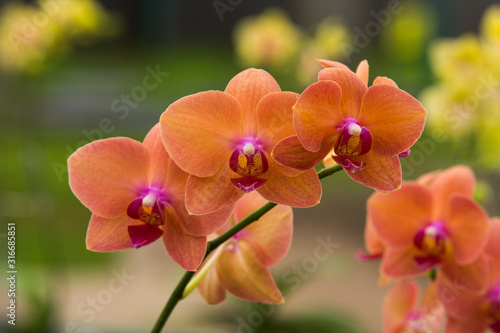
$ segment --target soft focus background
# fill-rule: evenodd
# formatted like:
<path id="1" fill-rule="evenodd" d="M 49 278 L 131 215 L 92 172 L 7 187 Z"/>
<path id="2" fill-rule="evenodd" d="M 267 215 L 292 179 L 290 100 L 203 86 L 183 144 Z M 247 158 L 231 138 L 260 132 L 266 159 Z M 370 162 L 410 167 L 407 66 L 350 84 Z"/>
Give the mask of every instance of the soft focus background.
<path id="1" fill-rule="evenodd" d="M 1 1 L 0 14 L 0 176 L 1 332 L 148 332 L 183 272 L 169 258 L 160 241 L 141 249 L 115 253 L 96 253 L 85 250 L 85 235 L 90 213 L 69 190 L 66 160 L 78 147 L 96 139 L 125 135 L 141 141 L 169 104 L 186 95 L 209 89 L 223 90 L 230 79 L 246 67 L 264 68 L 274 75 L 283 90 L 301 91 L 314 80 L 320 67 L 314 60 L 320 58 L 341 61 L 354 70 L 361 59 L 370 61 L 370 82 L 378 75 L 392 77 L 400 87 L 420 99 L 430 112 L 425 133 L 402 164 L 404 179 L 413 179 L 423 173 L 461 163 L 473 166 L 479 181 L 477 197 L 491 215 L 499 215 L 500 159 L 500 5 L 488 0 L 295 1 L 233 0 L 188 1 L 49 0 L 37 2 Z M 362 248 L 366 199 L 373 191 L 351 181 L 343 172 L 325 180 L 322 204 L 310 209 L 296 209 L 294 242 L 287 258 L 272 270 L 286 297 L 284 306 L 259 306 L 230 298 L 221 305 L 207 306 L 196 291 L 177 306 L 165 332 L 381 332 L 380 309 L 386 288 L 378 283 L 378 262 L 358 262 L 354 253 Z M 7 324 L 6 239 L 8 221 L 17 223 L 17 315 L 15 329 Z"/>

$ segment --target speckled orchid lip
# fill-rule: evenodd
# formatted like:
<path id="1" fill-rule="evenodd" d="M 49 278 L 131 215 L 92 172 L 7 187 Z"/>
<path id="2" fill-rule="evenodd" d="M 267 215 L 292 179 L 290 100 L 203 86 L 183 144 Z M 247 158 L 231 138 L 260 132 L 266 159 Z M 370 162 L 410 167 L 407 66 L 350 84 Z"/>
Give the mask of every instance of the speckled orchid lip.
<path id="1" fill-rule="evenodd" d="M 127 208 L 127 214 L 130 218 L 144 222 L 144 224 L 127 226 L 130 239 L 130 243 L 133 247 L 138 248 L 150 244 L 162 236 L 163 232 L 160 228 L 160 226 L 165 224 L 165 206 L 168 205 L 166 194 L 164 190 L 154 187 L 149 187 L 143 190 L 138 198 L 132 201 Z"/>
<path id="2" fill-rule="evenodd" d="M 351 118 L 346 118 L 342 125 L 340 127 L 340 134 L 335 144 L 334 149 L 337 156 L 359 156 L 368 153 L 372 145 L 372 135 L 368 129 L 359 125 L 355 119 Z"/>
<path id="3" fill-rule="evenodd" d="M 369 152 L 372 146 L 372 136 L 368 129 L 359 125 L 355 119 L 351 118 L 347 118 L 339 127 L 340 133 L 338 138 L 334 146 L 334 154 L 332 157 L 336 162 L 349 172 L 354 173 L 362 170 L 367 164 L 363 162 L 353 161 L 351 157 L 364 155 Z"/>
<path id="4" fill-rule="evenodd" d="M 333 160 L 338 164 L 348 171 L 352 173 L 354 173 L 363 170 L 366 165 L 366 163 L 362 162 L 353 161 L 348 158 L 344 156 L 332 156 Z"/>
<path id="5" fill-rule="evenodd" d="M 267 159 L 262 149 L 262 147 L 254 137 L 248 137 L 241 140 L 241 141 L 231 155 L 229 163 L 231 169 L 243 177 L 229 179 L 235 187 L 247 193 L 255 190 L 261 187 L 266 183 L 267 179 L 259 178 L 259 176 L 265 173 L 269 168 Z"/>

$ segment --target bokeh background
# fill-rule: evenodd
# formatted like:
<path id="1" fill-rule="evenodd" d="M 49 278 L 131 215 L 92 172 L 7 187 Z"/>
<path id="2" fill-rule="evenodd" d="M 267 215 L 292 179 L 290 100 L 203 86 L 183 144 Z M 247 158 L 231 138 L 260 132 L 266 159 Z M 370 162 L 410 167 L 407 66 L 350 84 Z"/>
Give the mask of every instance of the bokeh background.
<path id="1" fill-rule="evenodd" d="M 429 112 L 425 133 L 402 164 L 404 180 L 412 180 L 423 173 L 457 164 L 471 165 L 479 181 L 477 197 L 492 216 L 499 214 L 500 155 L 500 4 L 491 0 L 388 1 L 376 0 L 331 1 L 323 0 L 302 1 L 226 0 L 191 1 L 48 0 L 44 1 L 0 1 L 0 176 L 0 205 L 1 309 L 0 332 L 140 332 L 149 331 L 183 271 L 168 257 L 160 241 L 141 249 L 115 253 L 96 253 L 85 250 L 85 235 L 90 213 L 69 190 L 66 160 L 77 148 L 93 140 L 124 135 L 141 141 L 169 104 L 186 95 L 205 90 L 223 90 L 230 79 L 246 67 L 264 68 L 274 75 L 283 90 L 301 91 L 315 79 L 320 67 L 314 59 L 338 60 L 354 70 L 361 59 L 370 61 L 370 83 L 378 74 L 394 79 L 400 87 L 421 100 Z M 273 307 L 255 305 L 230 298 L 218 306 L 207 306 L 196 291 L 178 305 L 164 332 L 381 332 L 380 313 L 386 287 L 378 283 L 378 262 L 358 262 L 354 253 L 362 248 L 366 199 L 373 191 L 351 181 L 344 173 L 325 179 L 322 203 L 314 208 L 295 210 L 294 241 L 288 256 L 272 272 L 284 293 L 286 304 Z M 6 241 L 8 221 L 17 223 L 17 315 L 15 328 L 7 324 Z M 318 248 L 329 256 L 318 258 Z"/>

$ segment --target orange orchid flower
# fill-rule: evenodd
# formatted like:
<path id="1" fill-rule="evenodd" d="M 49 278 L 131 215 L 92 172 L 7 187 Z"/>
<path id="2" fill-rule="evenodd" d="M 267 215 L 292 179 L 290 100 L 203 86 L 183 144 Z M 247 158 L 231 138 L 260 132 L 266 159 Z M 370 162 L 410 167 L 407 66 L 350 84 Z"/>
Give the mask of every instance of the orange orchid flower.
<path id="1" fill-rule="evenodd" d="M 149 244 L 162 237 L 167 251 L 174 260 L 187 270 L 195 270 L 202 262 L 206 248 L 206 236 L 219 229 L 227 220 L 231 214 L 233 205 L 207 216 L 192 216 L 185 210 L 184 193 L 188 175 L 177 167 L 169 157 L 165 150 L 160 135 L 158 123 L 148 134 L 143 143 L 127 138 L 121 137 L 98 140 L 83 146 L 68 158 L 69 184 L 76 197 L 93 213 L 88 228 L 86 241 L 88 249 L 100 252 L 116 251 L 134 247 L 138 248 Z"/>
<path id="2" fill-rule="evenodd" d="M 406 156 L 410 148 L 420 136 L 424 128 L 426 112 L 422 105 L 413 97 L 397 87 L 393 80 L 383 77 L 377 77 L 371 86 L 367 88 L 368 76 L 368 65 L 366 61 L 361 63 L 356 74 L 342 64 L 323 60 L 319 63 L 326 67 L 318 75 L 319 81 L 311 85 L 301 94 L 293 108 L 294 116 L 294 124 L 297 135 L 281 140 L 274 149 L 272 155 L 277 162 L 296 169 L 306 169 L 317 164 L 330 154 L 335 162 L 342 166 L 352 179 L 366 186 L 382 191 L 391 191 L 399 188 L 401 184 L 401 168 L 398 155 Z"/>
<path id="3" fill-rule="evenodd" d="M 387 194 L 375 193 L 368 199 L 367 208 L 369 217 L 377 234 L 385 245 L 381 270 L 388 276 L 396 278 L 421 274 L 438 265 L 442 274 L 449 277 L 458 277 L 460 282 L 471 288 L 478 290 L 484 287 L 486 271 L 486 263 L 481 254 L 487 243 L 490 226 L 487 214 L 472 198 L 476 181 L 471 170 L 463 166 L 456 166 L 430 177 L 424 177 L 418 182 L 405 182 L 400 190 Z"/>
<path id="4" fill-rule="evenodd" d="M 432 283 L 428 286 L 420 306 L 417 305 L 419 290 L 417 283 L 412 280 L 404 280 L 395 285 L 387 294 L 384 300 L 382 315 L 383 329 L 384 333 L 436 333 L 441 332 L 445 318 L 445 313 L 443 305 L 438 299 L 436 289 L 436 284 Z"/>
<path id="5" fill-rule="evenodd" d="M 275 162 L 270 154 L 276 143 L 286 137 L 294 135 L 292 107 L 297 99 L 297 93 L 281 92 L 277 83 L 271 75 L 262 70 L 248 69 L 235 76 L 229 83 L 224 92 L 218 91 L 206 91 L 185 97 L 171 104 L 162 115 L 160 120 L 162 137 L 166 150 L 179 167 L 190 174 L 186 190 L 186 205 L 189 212 L 196 215 L 209 213 L 235 202 L 247 192 L 256 190 L 266 199 L 277 203 L 298 207 L 309 207 L 317 204 L 321 196 L 321 186 L 314 169 L 300 171 L 283 166 Z"/>
<path id="6" fill-rule="evenodd" d="M 452 289 L 454 284 L 446 283 L 445 279 L 438 278 L 437 283 L 438 292 L 442 300 L 449 317 L 446 329 L 446 333 L 479 333 L 486 332 L 488 328 L 497 333 L 500 332 L 500 218 L 496 217 L 491 219 L 491 230 L 489 240 L 485 250 L 484 255 L 488 260 L 489 265 L 488 276 L 488 285 L 484 292 L 478 292 L 465 288 L 458 288 Z"/>
<path id="7" fill-rule="evenodd" d="M 225 298 L 226 290 L 235 296 L 244 300 L 267 303 L 283 303 L 283 299 L 268 269 L 278 263 L 287 253 L 292 241 L 293 227 L 292 223 L 293 217 L 292 210 L 289 206 L 278 205 L 258 220 L 238 233 L 218 248 L 199 270 L 209 269 L 198 287 L 199 292 L 208 303 L 215 304 L 222 302 Z M 221 233 L 260 207 L 267 202 L 255 191 L 242 197 L 237 203 L 231 223 L 217 233 Z"/>

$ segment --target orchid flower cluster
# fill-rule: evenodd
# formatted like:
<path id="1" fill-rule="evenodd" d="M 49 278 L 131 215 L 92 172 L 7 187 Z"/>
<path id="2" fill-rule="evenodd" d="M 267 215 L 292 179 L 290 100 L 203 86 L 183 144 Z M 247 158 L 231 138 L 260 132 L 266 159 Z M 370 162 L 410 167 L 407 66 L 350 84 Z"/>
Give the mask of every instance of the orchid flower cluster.
<path id="1" fill-rule="evenodd" d="M 382 258 L 380 270 L 382 284 L 397 281 L 396 285 L 387 295 L 384 302 L 383 323 L 385 332 L 440 332 L 446 319 L 446 333 L 481 333 L 490 328 L 495 332 L 500 332 L 500 218 L 490 218 L 479 204 L 474 201 L 475 177 L 470 168 L 463 166 L 455 166 L 443 171 L 423 175 L 415 181 L 403 183 L 401 189 L 387 194 L 375 193 L 369 199 L 367 205 L 368 214 L 365 232 L 366 247 L 369 254 L 359 254 L 362 259 Z M 420 305 L 417 305 L 418 295 L 418 284 L 410 278 L 427 273 L 431 279 Z"/>
<path id="2" fill-rule="evenodd" d="M 248 69 L 236 75 L 223 91 L 205 91 L 181 98 L 169 106 L 141 143 L 125 136 L 98 140 L 79 148 L 68 160 L 70 187 L 79 200 L 92 212 L 86 239 L 88 249 L 101 252 L 115 251 L 146 246 L 161 238 L 171 258 L 187 271 L 181 287 L 177 288 L 162 315 L 164 319 L 157 327 L 161 328 L 176 302 L 196 287 L 208 303 L 219 303 L 225 299 L 226 291 L 243 300 L 281 304 L 284 300 L 268 269 L 276 264 L 286 255 L 292 240 L 292 207 L 312 207 L 320 202 L 322 190 L 320 179 L 329 173 L 316 172 L 315 167 L 323 160 L 330 173 L 343 169 L 355 181 L 378 191 L 389 192 L 401 188 L 400 157 L 406 156 L 423 131 L 426 111 L 418 101 L 386 77 L 378 77 L 368 86 L 368 62 L 362 61 L 355 72 L 340 63 L 322 59 L 318 80 L 299 94 L 281 90 L 275 79 L 264 70 Z M 417 232 L 422 252 L 418 267 L 430 267 L 437 261 L 429 253 L 446 254 L 449 233 L 479 215 L 481 234 L 461 247 L 469 232 L 464 230 L 457 236 L 460 243 L 454 250 L 461 264 L 471 264 L 484 246 L 487 233 L 484 214 L 467 198 L 459 197 L 453 204 L 470 215 L 458 215 L 454 209 L 433 212 L 446 198 L 444 193 L 437 198 L 417 197 L 418 204 L 425 199 L 428 210 L 416 209 L 415 216 L 404 213 L 402 207 L 383 206 L 384 194 L 376 194 L 370 202 L 380 213 L 371 210 L 371 220 L 384 244 L 384 258 L 401 256 L 382 235 L 384 230 L 394 237 L 394 248 L 398 250 L 413 236 L 399 240 L 400 233 L 390 233 L 398 227 Z M 383 219 L 395 209 L 409 220 L 395 227 L 389 225 L 384 229 Z M 424 212 L 434 219 L 431 226 L 417 225 Z M 458 269 L 446 255 L 447 272 L 454 274 Z M 405 186 L 394 195 L 407 199 Z M 271 212 L 256 215 L 264 207 Z M 441 245 L 431 246 L 437 236 Z"/>

